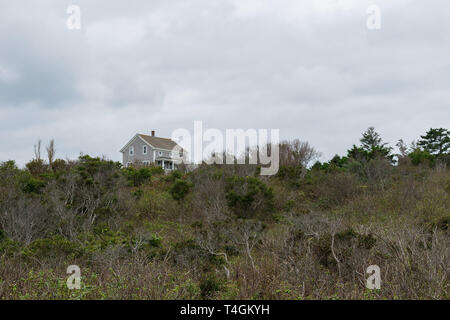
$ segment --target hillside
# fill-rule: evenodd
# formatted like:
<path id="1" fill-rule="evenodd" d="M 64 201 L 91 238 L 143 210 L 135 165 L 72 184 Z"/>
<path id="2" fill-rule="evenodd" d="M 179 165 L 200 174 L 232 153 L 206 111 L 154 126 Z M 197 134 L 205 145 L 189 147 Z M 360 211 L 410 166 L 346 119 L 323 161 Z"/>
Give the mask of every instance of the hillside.
<path id="1" fill-rule="evenodd" d="M 448 299 L 450 195 L 449 150 L 430 150 L 425 142 L 411 149 L 403 146 L 403 152 L 394 159 L 391 149 L 384 145 L 370 129 L 361 140 L 361 146 L 353 146 L 345 157 L 337 156 L 326 163 L 306 164 L 318 154 L 306 144 L 311 158 L 306 159 L 302 148 L 297 148 L 298 142 L 285 142 L 280 149 L 281 162 L 278 175 L 267 177 L 258 175 L 259 166 L 243 165 L 202 165 L 193 172 L 175 171 L 165 175 L 160 167 L 122 168 L 121 164 L 104 159 L 82 156 L 76 161 L 52 160 L 50 164 L 36 158 L 21 170 L 11 161 L 0 163 L 0 299 L 394 299 Z M 382 283 L 379 290 L 366 289 L 366 268 L 371 265 L 380 266 Z M 81 290 L 69 290 L 66 285 L 69 265 L 79 265 L 81 273 Z"/>

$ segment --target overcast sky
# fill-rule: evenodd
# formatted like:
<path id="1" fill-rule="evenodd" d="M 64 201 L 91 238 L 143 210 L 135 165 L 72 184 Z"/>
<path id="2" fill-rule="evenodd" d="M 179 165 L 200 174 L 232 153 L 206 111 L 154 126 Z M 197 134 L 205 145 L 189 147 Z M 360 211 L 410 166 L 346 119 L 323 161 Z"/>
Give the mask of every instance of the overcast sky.
<path id="1" fill-rule="evenodd" d="M 343 155 L 369 126 L 375 126 L 385 140 L 393 145 L 401 138 L 410 142 L 431 127 L 450 127 L 450 4 L 448 0 L 186 0 L 105 1 L 93 0 L 50 1 L 0 0 L 0 161 L 15 159 L 20 166 L 33 157 L 33 146 L 39 138 L 46 144 L 54 137 L 59 158 L 75 158 L 81 153 L 121 160 L 119 150 L 136 133 L 148 133 L 155 129 L 158 136 L 169 137 L 176 128 L 193 129 L 193 120 L 201 120 L 208 128 L 279 129 L 281 138 L 307 140 L 328 159 L 337 153 Z M 81 7 L 81 30 L 70 30 L 66 27 L 67 7 L 72 4 Z M 368 5 L 377 4 L 381 10 L 381 30 L 369 30 L 366 25 Z"/>

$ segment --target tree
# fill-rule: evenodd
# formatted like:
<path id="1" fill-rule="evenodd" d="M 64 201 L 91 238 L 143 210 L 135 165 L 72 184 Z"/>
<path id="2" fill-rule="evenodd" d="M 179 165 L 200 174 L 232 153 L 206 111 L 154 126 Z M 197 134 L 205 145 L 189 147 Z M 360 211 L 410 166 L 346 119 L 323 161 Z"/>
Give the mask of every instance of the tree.
<path id="1" fill-rule="evenodd" d="M 38 140 L 37 144 L 34 145 L 34 147 L 35 159 L 39 161 L 41 160 L 41 140 Z"/>
<path id="2" fill-rule="evenodd" d="M 422 139 L 418 141 L 418 145 L 423 148 L 423 150 L 428 152 L 434 155 L 439 155 L 446 154 L 450 147 L 450 131 L 446 129 L 442 128 L 437 128 L 435 129 L 431 128 L 424 136 L 421 136 Z"/>
<path id="3" fill-rule="evenodd" d="M 388 143 L 384 143 L 381 138 L 379 134 L 376 132 L 374 127 L 370 127 L 362 134 L 362 138 L 360 139 L 361 145 L 360 147 L 353 145 L 352 149 L 348 150 L 348 157 L 359 161 L 366 160 L 366 161 L 378 158 L 384 158 L 388 159 L 392 162 L 393 155 L 391 155 L 392 148 L 388 146 L 387 147 Z"/>
<path id="4" fill-rule="evenodd" d="M 279 144 L 280 166 L 296 166 L 300 165 L 306 168 L 310 162 L 315 159 L 321 156 L 320 152 L 317 151 L 307 142 L 300 141 L 299 139 L 296 139 L 292 141 L 284 141 Z"/>
<path id="5" fill-rule="evenodd" d="M 374 127 L 370 127 L 362 134 L 362 138 L 360 140 L 363 149 L 369 151 L 381 146 L 382 146 L 386 145 L 382 142 L 380 135 L 376 132 Z"/>
<path id="6" fill-rule="evenodd" d="M 53 164 L 55 153 L 54 143 L 54 139 L 52 139 L 49 144 L 46 148 L 48 157 L 48 161 L 51 168 L 53 165 Z"/>
<path id="7" fill-rule="evenodd" d="M 397 144 L 396 145 L 399 149 L 400 153 L 399 156 L 404 157 L 402 158 L 407 157 L 408 153 L 408 147 L 404 141 L 403 139 L 399 139 Z"/>

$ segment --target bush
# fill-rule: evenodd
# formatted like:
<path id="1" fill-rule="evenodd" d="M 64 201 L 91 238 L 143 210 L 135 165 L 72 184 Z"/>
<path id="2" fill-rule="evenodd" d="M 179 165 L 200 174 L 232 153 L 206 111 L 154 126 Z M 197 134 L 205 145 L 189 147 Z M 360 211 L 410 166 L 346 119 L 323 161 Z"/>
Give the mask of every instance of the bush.
<path id="1" fill-rule="evenodd" d="M 35 193 L 37 194 L 41 192 L 45 185 L 45 182 L 39 179 L 34 178 L 30 178 L 25 184 L 23 188 L 23 192 L 26 193 Z"/>
<path id="2" fill-rule="evenodd" d="M 210 274 L 208 275 L 202 279 L 199 285 L 201 292 L 201 297 L 204 298 L 211 298 L 213 294 L 221 290 L 223 284 L 224 283 L 213 274 Z"/>
<path id="3" fill-rule="evenodd" d="M 411 160 L 411 163 L 416 166 L 420 164 L 425 163 L 429 164 L 431 167 L 434 163 L 435 157 L 428 152 L 418 149 L 408 154 L 408 155 Z"/>
<path id="4" fill-rule="evenodd" d="M 34 176 L 39 175 L 47 171 L 48 171 L 48 165 L 41 159 L 34 159 L 26 164 L 26 167 L 30 173 Z"/>
<path id="5" fill-rule="evenodd" d="M 176 179 L 170 188 L 169 191 L 173 198 L 174 199 L 180 202 L 181 201 L 187 196 L 191 187 L 191 184 L 187 181 L 183 179 Z"/>
<path id="6" fill-rule="evenodd" d="M 70 167 L 69 166 L 66 162 L 65 160 L 61 159 L 57 159 L 53 161 L 51 167 L 54 172 L 66 172 L 68 171 Z"/>
<path id="7" fill-rule="evenodd" d="M 151 167 L 146 167 L 151 171 L 149 172 L 153 175 L 160 175 L 165 174 L 165 173 L 164 169 L 160 166 L 149 166 Z"/>
<path id="8" fill-rule="evenodd" d="M 182 179 L 183 178 L 183 174 L 179 171 L 178 170 L 174 170 L 167 176 L 166 180 L 169 182 L 174 182 L 178 179 Z"/>
<path id="9" fill-rule="evenodd" d="M 239 217 L 246 218 L 258 213 L 264 213 L 273 210 L 274 206 L 274 197 L 273 190 L 257 178 L 253 177 L 248 177 L 232 176 L 227 179 L 225 189 L 228 205 L 235 214 Z"/>
<path id="10" fill-rule="evenodd" d="M 284 166 L 280 166 L 279 170 L 276 176 L 280 178 L 280 179 L 288 181 L 292 186 L 299 187 L 300 185 L 300 180 L 304 172 L 303 166 L 299 165 L 295 166 L 290 166 L 282 165 Z"/>
<path id="11" fill-rule="evenodd" d="M 136 187 L 140 186 L 151 179 L 152 175 L 152 172 L 150 168 L 145 167 L 137 169 L 136 169 L 132 167 L 129 167 L 122 170 L 129 184 Z"/>
<path id="12" fill-rule="evenodd" d="M 152 189 L 141 192 L 140 198 L 137 202 L 137 207 L 138 211 L 142 216 L 155 218 L 161 216 L 163 216 L 175 210 L 176 204 L 169 192 L 164 192 L 157 190 Z"/>
<path id="13" fill-rule="evenodd" d="M 60 236 L 55 236 L 51 238 L 38 239 L 34 241 L 26 248 L 24 252 L 26 256 L 31 256 L 39 258 L 46 257 L 50 257 L 69 256 L 73 258 L 81 255 L 82 251 L 79 245 L 64 238 Z"/>

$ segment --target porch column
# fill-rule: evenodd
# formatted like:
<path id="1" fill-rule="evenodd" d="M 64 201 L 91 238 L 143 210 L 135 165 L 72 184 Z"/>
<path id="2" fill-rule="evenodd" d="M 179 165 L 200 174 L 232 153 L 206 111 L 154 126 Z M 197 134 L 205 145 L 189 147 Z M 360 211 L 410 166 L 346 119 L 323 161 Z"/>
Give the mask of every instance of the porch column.
<path id="1" fill-rule="evenodd" d="M 166 161 L 162 160 L 162 168 L 165 169 L 165 162 Z"/>

